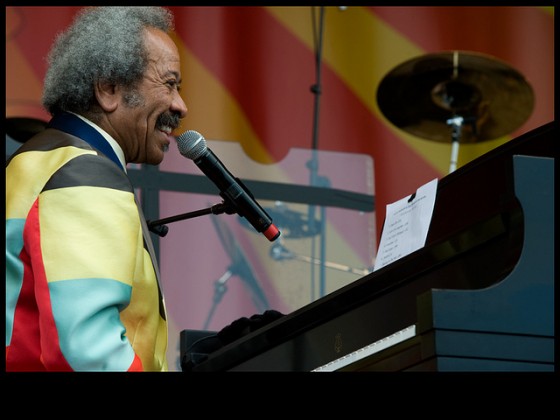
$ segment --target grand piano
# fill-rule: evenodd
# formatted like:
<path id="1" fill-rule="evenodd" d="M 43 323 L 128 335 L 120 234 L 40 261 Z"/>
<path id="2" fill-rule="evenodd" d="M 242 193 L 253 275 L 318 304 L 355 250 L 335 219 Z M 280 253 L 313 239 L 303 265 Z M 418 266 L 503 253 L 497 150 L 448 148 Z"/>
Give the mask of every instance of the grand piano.
<path id="1" fill-rule="evenodd" d="M 425 247 L 207 354 L 192 354 L 187 330 L 181 333 L 181 357 L 183 372 L 243 371 L 554 371 L 554 165 L 557 137 L 555 123 L 551 122 L 508 142 L 442 178 L 438 183 L 435 207 Z"/>

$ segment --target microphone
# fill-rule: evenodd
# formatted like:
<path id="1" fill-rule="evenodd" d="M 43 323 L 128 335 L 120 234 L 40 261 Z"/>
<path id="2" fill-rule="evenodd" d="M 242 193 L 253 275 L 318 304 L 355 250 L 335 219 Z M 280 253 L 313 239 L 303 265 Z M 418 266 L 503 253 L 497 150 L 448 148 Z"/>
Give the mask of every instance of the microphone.
<path id="1" fill-rule="evenodd" d="M 279 229 L 272 223 L 272 219 L 256 201 L 253 196 L 240 180 L 232 175 L 225 167 L 215 154 L 207 147 L 205 138 L 199 133 L 193 130 L 189 130 L 176 138 L 179 151 L 182 155 L 192 160 L 199 168 L 220 190 L 220 195 L 229 204 L 233 205 L 240 216 L 245 217 L 258 232 L 263 234 L 271 241 L 276 240 L 280 235 Z"/>

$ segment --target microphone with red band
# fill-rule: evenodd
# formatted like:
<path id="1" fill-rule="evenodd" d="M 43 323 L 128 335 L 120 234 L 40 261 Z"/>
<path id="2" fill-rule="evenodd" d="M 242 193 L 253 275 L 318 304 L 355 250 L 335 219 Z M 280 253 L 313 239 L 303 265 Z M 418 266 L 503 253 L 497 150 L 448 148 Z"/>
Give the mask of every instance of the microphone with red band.
<path id="1" fill-rule="evenodd" d="M 225 167 L 217 157 L 207 146 L 206 141 L 201 134 L 193 130 L 190 130 L 177 137 L 177 143 L 180 154 L 192 160 L 207 177 L 219 188 L 221 196 L 230 204 L 234 206 L 237 213 L 241 216 L 246 218 L 250 223 L 259 233 L 263 233 L 270 241 L 276 240 L 280 235 L 279 229 L 272 223 L 272 219 L 266 212 L 257 202 L 249 191 L 238 178 L 234 177 Z"/>

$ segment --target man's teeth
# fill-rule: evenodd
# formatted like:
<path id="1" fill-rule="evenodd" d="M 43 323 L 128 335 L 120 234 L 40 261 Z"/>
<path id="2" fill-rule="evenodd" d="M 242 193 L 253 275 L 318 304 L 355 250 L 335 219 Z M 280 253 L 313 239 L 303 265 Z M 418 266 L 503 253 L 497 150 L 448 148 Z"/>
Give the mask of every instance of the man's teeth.
<path id="1" fill-rule="evenodd" d="M 166 133 L 167 134 L 171 134 L 172 130 L 172 128 L 168 126 L 163 126 L 165 127 L 159 127 L 159 130 Z"/>

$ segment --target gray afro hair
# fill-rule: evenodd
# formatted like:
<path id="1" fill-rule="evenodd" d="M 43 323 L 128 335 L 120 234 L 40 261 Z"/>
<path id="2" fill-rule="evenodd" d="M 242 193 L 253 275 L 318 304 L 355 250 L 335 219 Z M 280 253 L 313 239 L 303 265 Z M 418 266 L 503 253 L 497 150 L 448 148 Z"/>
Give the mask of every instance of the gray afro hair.
<path id="1" fill-rule="evenodd" d="M 48 68 L 44 82 L 42 104 L 51 115 L 61 111 L 70 111 L 80 114 L 90 113 L 95 104 L 94 85 L 98 80 L 128 87 L 132 87 L 143 75 L 147 66 L 147 52 L 144 47 L 142 34 L 145 27 L 153 27 L 168 33 L 174 29 L 173 16 L 169 10 L 159 7 L 121 6 L 123 7 L 86 7 L 79 12 L 71 26 L 57 36 L 48 56 Z"/>

